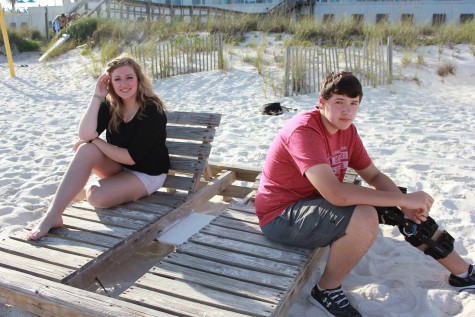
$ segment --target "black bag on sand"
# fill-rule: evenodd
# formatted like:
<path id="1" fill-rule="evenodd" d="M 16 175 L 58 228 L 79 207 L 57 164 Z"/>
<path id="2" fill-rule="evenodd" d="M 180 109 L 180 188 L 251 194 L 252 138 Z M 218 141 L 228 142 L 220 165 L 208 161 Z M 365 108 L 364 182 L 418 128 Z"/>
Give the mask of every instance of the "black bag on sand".
<path id="1" fill-rule="evenodd" d="M 261 114 L 270 115 L 280 115 L 283 113 L 283 109 L 280 103 L 281 102 L 271 102 L 273 103 L 268 103 L 261 106 L 260 108 Z"/>

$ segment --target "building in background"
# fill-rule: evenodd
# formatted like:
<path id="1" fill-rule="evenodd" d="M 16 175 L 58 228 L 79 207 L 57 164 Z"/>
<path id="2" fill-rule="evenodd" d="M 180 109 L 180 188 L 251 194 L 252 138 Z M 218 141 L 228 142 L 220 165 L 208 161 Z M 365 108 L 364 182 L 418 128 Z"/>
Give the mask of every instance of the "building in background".
<path id="1" fill-rule="evenodd" d="M 415 24 L 430 25 L 450 23 L 456 25 L 469 21 L 473 21 L 475 12 L 475 0 L 368 0 L 316 0 L 314 13 L 317 20 L 328 21 L 348 18 L 366 23 L 371 23 L 384 22 L 395 23 L 401 21 L 407 22 Z"/>

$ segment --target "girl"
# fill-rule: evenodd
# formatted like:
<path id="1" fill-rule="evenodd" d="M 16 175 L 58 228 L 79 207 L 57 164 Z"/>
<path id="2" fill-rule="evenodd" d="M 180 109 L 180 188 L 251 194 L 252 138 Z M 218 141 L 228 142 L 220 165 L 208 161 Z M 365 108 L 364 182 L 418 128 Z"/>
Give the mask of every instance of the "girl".
<path id="1" fill-rule="evenodd" d="M 170 165 L 168 151 L 165 144 L 167 120 L 164 103 L 153 91 L 152 82 L 144 73 L 140 65 L 133 59 L 124 54 L 107 63 L 106 73 L 100 76 L 97 81 L 94 94 L 79 126 L 79 140 L 73 147 L 75 154 L 47 211 L 39 223 L 27 236 L 27 240 L 36 240 L 46 235 L 51 228 L 63 226 L 62 214 L 70 203 L 86 199 L 93 207 L 106 208 L 133 201 L 152 193 L 163 185 Z M 87 186 L 91 172 L 98 176 L 99 180 Z M 98 137 L 106 129 L 106 141 Z"/>

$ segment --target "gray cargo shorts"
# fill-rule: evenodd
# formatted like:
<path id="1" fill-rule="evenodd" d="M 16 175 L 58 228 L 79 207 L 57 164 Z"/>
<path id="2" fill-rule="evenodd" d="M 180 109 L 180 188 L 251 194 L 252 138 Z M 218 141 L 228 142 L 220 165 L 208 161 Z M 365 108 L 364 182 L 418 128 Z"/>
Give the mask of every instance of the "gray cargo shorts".
<path id="1" fill-rule="evenodd" d="M 330 245 L 345 234 L 348 225 L 350 221 L 356 206 L 346 206 L 342 207 L 333 205 L 320 196 L 300 200 L 284 210 L 282 214 L 261 228 L 265 236 L 270 240 L 281 243 L 306 248 L 313 249 Z"/>

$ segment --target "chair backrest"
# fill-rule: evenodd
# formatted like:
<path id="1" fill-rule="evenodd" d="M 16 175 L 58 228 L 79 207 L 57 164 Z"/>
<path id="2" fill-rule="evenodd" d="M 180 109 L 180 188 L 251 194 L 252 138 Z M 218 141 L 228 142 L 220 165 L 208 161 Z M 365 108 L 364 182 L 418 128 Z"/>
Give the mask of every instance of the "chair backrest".
<path id="1" fill-rule="evenodd" d="M 166 143 L 170 154 L 171 167 L 167 178 L 164 184 L 164 188 L 188 191 L 190 193 L 196 191 L 206 166 L 211 150 L 211 143 L 214 139 L 216 128 L 220 125 L 221 114 L 208 113 L 180 112 L 167 112 L 167 117 L 168 121 L 167 128 L 167 139 Z"/>

